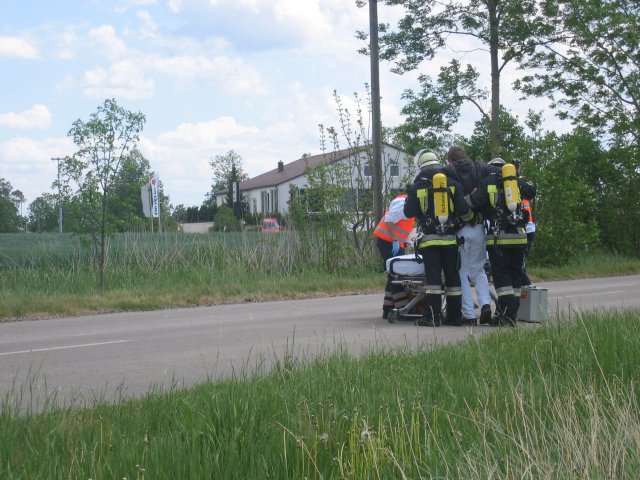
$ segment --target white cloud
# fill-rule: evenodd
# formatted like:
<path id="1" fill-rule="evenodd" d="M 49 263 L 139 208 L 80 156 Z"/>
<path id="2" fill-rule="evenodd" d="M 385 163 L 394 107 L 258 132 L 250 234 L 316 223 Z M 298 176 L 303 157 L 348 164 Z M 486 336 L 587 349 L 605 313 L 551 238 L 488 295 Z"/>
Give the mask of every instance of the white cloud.
<path id="1" fill-rule="evenodd" d="M 19 113 L 10 112 L 0 114 L 0 125 L 11 128 L 26 129 L 43 129 L 51 127 L 51 114 L 48 108 L 45 105 L 37 104 L 31 108 Z"/>
<path id="2" fill-rule="evenodd" d="M 238 124 L 234 118 L 225 116 L 207 122 L 193 123 L 184 123 L 179 125 L 175 130 L 163 133 L 158 136 L 158 140 L 162 143 L 166 143 L 172 145 L 188 145 L 202 149 L 221 148 L 233 147 L 235 140 L 238 136 L 257 133 L 260 130 L 254 126 L 247 126 Z"/>
<path id="3" fill-rule="evenodd" d="M 13 187 L 19 189 L 24 193 L 28 203 L 32 202 L 35 198 L 45 192 L 52 192 L 51 185 L 57 176 L 57 163 L 50 159 L 72 154 L 75 147 L 71 140 L 67 138 L 50 138 L 42 140 L 35 140 L 31 138 L 17 137 L 0 143 L 0 163 L 2 167 L 2 176 L 12 183 Z"/>
<path id="4" fill-rule="evenodd" d="M 18 37 L 0 36 L 0 57 L 20 58 L 27 59 L 37 59 L 40 55 L 36 47 L 27 40 Z"/>
<path id="5" fill-rule="evenodd" d="M 181 0 L 168 0 L 167 3 L 168 8 L 170 12 L 176 14 L 181 12 L 183 8 L 183 1 Z"/>
<path id="6" fill-rule="evenodd" d="M 107 58 L 116 59 L 126 56 L 128 49 L 124 41 L 120 39 L 117 35 L 114 27 L 110 25 L 102 25 L 102 26 L 89 30 L 89 37 L 90 41 L 96 42 L 99 47 L 102 47 L 102 52 Z"/>
<path id="7" fill-rule="evenodd" d="M 58 36 L 57 41 L 56 40 L 58 51 L 54 54 L 59 58 L 65 60 L 71 60 L 76 58 L 77 53 L 76 51 L 80 43 L 80 39 L 74 30 L 67 30 Z"/>
<path id="8" fill-rule="evenodd" d="M 267 90 L 259 72 L 240 58 L 233 59 L 223 56 L 208 58 L 202 55 L 192 56 L 183 56 L 161 57 L 156 56 L 144 62 L 150 67 L 164 74 L 184 82 L 190 82 L 199 79 L 216 85 L 228 92 L 237 93 L 265 94 Z"/>
<path id="9" fill-rule="evenodd" d="M 85 72 L 82 83 L 83 83 L 82 90 L 85 95 L 90 98 L 97 99 L 112 97 L 134 100 L 149 98 L 153 96 L 155 92 L 155 85 L 154 80 L 145 78 L 143 70 L 132 61 L 124 61 L 111 65 L 108 70 L 100 67 Z"/>

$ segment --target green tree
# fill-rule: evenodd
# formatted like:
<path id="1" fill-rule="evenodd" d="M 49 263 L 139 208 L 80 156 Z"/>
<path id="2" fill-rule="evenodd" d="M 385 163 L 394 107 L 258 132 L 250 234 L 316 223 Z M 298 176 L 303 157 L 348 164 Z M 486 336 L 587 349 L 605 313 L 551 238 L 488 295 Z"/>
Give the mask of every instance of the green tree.
<path id="1" fill-rule="evenodd" d="M 248 175 L 243 171 L 242 162 L 242 157 L 233 150 L 229 150 L 225 155 L 216 155 L 209 163 L 213 170 L 213 179 L 212 190 L 210 197 L 215 199 L 216 192 L 226 191 L 226 200 L 225 204 L 230 207 L 233 207 L 233 186 L 235 182 L 243 181 L 248 179 Z"/>
<path id="2" fill-rule="evenodd" d="M 488 115 L 480 105 L 488 94 L 475 86 L 479 73 L 471 66 L 462 67 L 457 60 L 442 68 L 436 85 L 426 74 L 420 77 L 422 92 L 416 94 L 411 91 L 404 93 L 408 103 L 405 112 L 413 122 L 417 123 L 419 129 L 425 129 L 433 122 L 440 122 L 443 127 L 457 118 L 456 110 L 464 102 L 469 101 L 477 106 L 483 116 L 491 116 L 491 156 L 497 156 L 501 153 L 500 108 L 500 80 L 503 69 L 511 62 L 517 62 L 538 43 L 544 42 L 553 29 L 539 20 L 539 7 L 547 3 L 534 0 L 471 0 L 463 3 L 453 0 L 384 0 L 385 4 L 405 7 L 406 15 L 398 22 L 396 30 L 392 31 L 389 24 L 379 25 L 380 59 L 395 61 L 394 71 L 401 74 L 416 69 L 422 62 L 432 60 L 441 49 L 451 45 L 451 39 L 455 37 L 473 40 L 473 45 L 468 49 L 488 51 L 491 74 L 491 109 Z M 363 0 L 356 0 L 357 6 L 363 6 L 367 3 Z M 367 39 L 366 33 L 358 32 L 360 39 Z M 439 115 L 444 120 L 436 120 Z"/>
<path id="3" fill-rule="evenodd" d="M 137 150 L 137 143 L 146 118 L 141 112 L 133 113 L 119 106 L 114 99 L 107 99 L 90 117 L 88 121 L 76 120 L 68 134 L 79 149 L 70 157 L 66 157 L 61 164 L 61 173 L 64 179 L 75 187 L 75 192 L 68 208 L 74 213 L 74 220 L 70 225 L 75 233 L 89 238 L 96 252 L 99 274 L 99 287 L 104 289 L 104 275 L 107 237 L 115 231 L 117 223 L 111 210 L 112 204 L 113 189 L 123 164 L 135 157 L 139 157 Z"/>
<path id="4" fill-rule="evenodd" d="M 49 193 L 45 193 L 37 197 L 29 206 L 28 231 L 40 233 L 57 231 L 58 227 L 58 200 L 57 196 Z"/>
<path id="5" fill-rule="evenodd" d="M 236 232 L 241 231 L 241 225 L 239 220 L 234 216 L 234 212 L 230 207 L 226 206 L 219 207 L 214 219 L 214 225 L 212 228 L 213 231 L 226 232 Z"/>
<path id="6" fill-rule="evenodd" d="M 606 129 L 609 138 L 622 145 L 631 145 L 637 148 L 640 144 L 640 43 L 640 3 L 636 0 L 555 0 L 545 11 L 545 23 L 556 29 L 555 41 L 539 45 L 529 57 L 525 67 L 540 69 L 533 74 L 524 77 L 515 85 L 527 94 L 552 98 L 561 118 L 570 118 L 578 124 L 602 131 Z"/>
<path id="7" fill-rule="evenodd" d="M 118 233 L 146 226 L 142 209 L 142 202 L 140 192 L 141 187 L 149 182 L 152 175 L 149 162 L 138 150 L 132 150 L 130 154 L 123 158 L 121 166 L 114 179 L 109 198 L 109 211 L 114 223 L 113 227 Z M 167 210 L 161 201 L 161 215 Z"/>
<path id="8" fill-rule="evenodd" d="M 518 118 L 501 108 L 500 114 L 500 118 L 502 137 L 502 152 L 501 157 L 508 161 L 518 160 L 523 161 L 522 154 L 522 147 L 528 141 L 525 134 L 524 127 L 519 124 Z M 467 154 L 472 159 L 482 163 L 486 163 L 492 159 L 492 151 L 490 131 L 491 127 L 489 119 L 484 117 L 476 122 L 472 135 L 465 146 Z"/>
<path id="9" fill-rule="evenodd" d="M 17 232 L 20 226 L 20 217 L 18 211 L 18 205 L 19 203 L 16 192 L 22 193 L 17 190 L 13 190 L 11 183 L 3 178 L 0 178 L 0 233 L 12 233 Z"/>

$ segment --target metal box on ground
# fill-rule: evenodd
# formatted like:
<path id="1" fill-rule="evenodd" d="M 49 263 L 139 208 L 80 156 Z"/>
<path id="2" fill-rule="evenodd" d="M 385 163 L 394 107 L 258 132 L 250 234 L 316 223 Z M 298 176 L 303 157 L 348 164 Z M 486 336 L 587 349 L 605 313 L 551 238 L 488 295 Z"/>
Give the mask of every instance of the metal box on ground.
<path id="1" fill-rule="evenodd" d="M 539 323 L 547 318 L 548 312 L 548 289 L 528 286 L 521 287 L 520 305 L 518 312 L 518 319 L 526 322 Z"/>

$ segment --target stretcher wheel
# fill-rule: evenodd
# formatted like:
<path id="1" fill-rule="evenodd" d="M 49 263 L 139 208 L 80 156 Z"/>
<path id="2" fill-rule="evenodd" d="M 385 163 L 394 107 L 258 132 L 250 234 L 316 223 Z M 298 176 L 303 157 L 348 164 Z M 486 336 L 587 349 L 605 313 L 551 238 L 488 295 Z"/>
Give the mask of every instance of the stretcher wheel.
<path id="1" fill-rule="evenodd" d="M 389 323 L 394 323 L 398 320 L 399 316 L 399 313 L 397 309 L 393 309 L 389 311 L 387 319 Z"/>

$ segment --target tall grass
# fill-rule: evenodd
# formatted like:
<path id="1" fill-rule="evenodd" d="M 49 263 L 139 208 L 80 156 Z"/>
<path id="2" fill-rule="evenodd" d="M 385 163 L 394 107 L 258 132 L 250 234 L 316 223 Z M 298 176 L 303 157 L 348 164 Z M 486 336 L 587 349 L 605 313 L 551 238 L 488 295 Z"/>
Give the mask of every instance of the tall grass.
<path id="1" fill-rule="evenodd" d="M 509 329 L 478 339 L 471 336 L 466 343 L 433 348 L 426 344 L 419 352 L 381 347 L 357 360 L 342 352 L 313 361 L 299 360 L 284 350 L 272 369 L 239 372 L 237 377 L 216 383 L 210 382 L 187 391 L 152 392 L 142 399 L 111 406 L 97 401 L 91 409 L 51 409 L 45 413 L 21 412 L 9 397 L 5 399 L 0 417 L 0 477 L 10 479 L 104 478 L 349 479 L 430 478 L 498 479 L 585 478 L 637 478 L 640 471 L 640 413 L 637 409 L 640 353 L 639 311 L 594 313 L 534 329 Z"/>
<path id="2" fill-rule="evenodd" d="M 260 298 L 295 298 L 312 293 L 337 293 L 344 290 L 380 289 L 384 278 L 376 269 L 379 262 L 376 250 L 368 249 L 366 258 L 356 253 L 345 231 L 343 242 L 344 259 L 331 265 L 330 273 L 326 268 L 326 260 L 313 231 L 305 233 L 305 242 L 293 231 L 267 235 L 256 232 L 217 234 L 124 234 L 113 237 L 109 242 L 106 266 L 106 289 L 98 290 L 97 271 L 90 251 L 82 248 L 73 236 L 35 235 L 0 236 L 0 318 L 37 315 L 42 312 L 59 313 L 78 313 L 97 310 L 144 309 L 175 305 L 214 303 Z M 23 243 L 15 242 L 22 237 Z"/>

